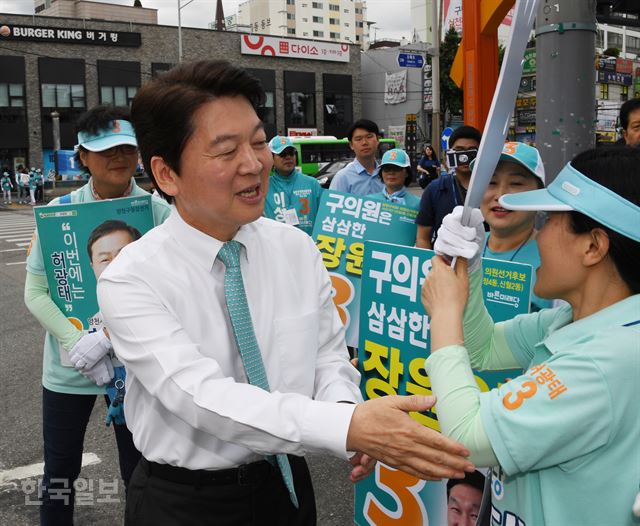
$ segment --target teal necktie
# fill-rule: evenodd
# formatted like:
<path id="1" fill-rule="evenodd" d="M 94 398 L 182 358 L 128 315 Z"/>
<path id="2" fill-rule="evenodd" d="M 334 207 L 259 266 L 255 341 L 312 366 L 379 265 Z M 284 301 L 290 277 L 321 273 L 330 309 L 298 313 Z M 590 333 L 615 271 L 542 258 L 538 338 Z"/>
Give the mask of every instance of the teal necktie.
<path id="1" fill-rule="evenodd" d="M 225 242 L 217 256 L 226 267 L 224 282 L 225 297 L 229 314 L 232 324 L 235 338 L 249 382 L 249 383 L 270 392 L 269 385 L 260 350 L 255 335 L 242 278 L 240 263 L 240 243 L 236 241 Z M 278 454 L 276 459 L 286 486 L 289 492 L 292 503 L 298 509 L 298 503 L 294 488 L 292 472 L 287 456 L 283 454 Z"/>

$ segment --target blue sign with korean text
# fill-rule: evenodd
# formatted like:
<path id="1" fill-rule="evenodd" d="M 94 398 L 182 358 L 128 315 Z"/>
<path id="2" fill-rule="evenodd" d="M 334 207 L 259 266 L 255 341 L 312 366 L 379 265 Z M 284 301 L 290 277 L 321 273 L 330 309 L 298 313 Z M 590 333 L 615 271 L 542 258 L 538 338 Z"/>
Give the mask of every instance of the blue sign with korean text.
<path id="1" fill-rule="evenodd" d="M 424 64 L 424 58 L 421 54 L 407 53 L 399 53 L 397 57 L 397 62 L 400 67 L 423 68 Z"/>
<path id="2" fill-rule="evenodd" d="M 431 384 L 423 365 L 430 352 L 430 319 L 421 303 L 421 287 L 431 267 L 432 251 L 385 243 L 367 242 L 364 248 L 364 262 L 362 272 L 360 314 L 359 369 L 362 375 L 361 390 L 365 400 L 388 395 L 431 395 Z M 356 485 L 355 500 L 355 523 L 361 526 L 386 524 L 429 525 L 447 525 L 447 505 L 446 482 L 423 481 L 378 462 L 373 475 Z M 494 321 L 505 321 L 528 311 L 530 302 L 532 269 L 529 265 L 483 258 L 482 281 L 485 304 Z M 506 371 L 475 372 L 475 378 L 482 392 L 503 384 L 506 378 L 518 376 L 521 371 Z M 436 407 L 432 411 L 410 414 L 414 419 L 423 425 L 439 431 Z"/>
<path id="3" fill-rule="evenodd" d="M 415 219 L 418 211 L 398 204 L 329 190 L 324 190 L 314 226 L 313 236 L 331 278 L 333 289 L 333 300 L 345 326 L 347 345 L 356 347 L 358 343 L 360 296 L 360 280 L 362 273 L 364 242 L 370 240 L 391 242 L 407 245 L 414 245 L 416 237 Z"/>

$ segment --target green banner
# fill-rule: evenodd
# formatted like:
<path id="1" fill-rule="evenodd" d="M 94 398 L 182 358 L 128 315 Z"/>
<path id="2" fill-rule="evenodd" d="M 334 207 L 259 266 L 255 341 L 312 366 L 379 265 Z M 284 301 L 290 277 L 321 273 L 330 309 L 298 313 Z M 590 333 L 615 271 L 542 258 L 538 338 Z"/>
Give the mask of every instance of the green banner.
<path id="1" fill-rule="evenodd" d="M 314 227 L 313 238 L 322 255 L 324 263 L 331 277 L 334 294 L 333 298 L 346 330 L 347 344 L 356 348 L 358 342 L 359 311 L 360 301 L 360 285 L 365 241 L 383 241 L 414 246 L 417 228 L 415 224 L 416 210 L 397 204 L 330 190 L 325 190 L 322 196 Z"/>
<path id="2" fill-rule="evenodd" d="M 365 400 L 388 395 L 431 395 L 431 383 L 424 369 L 424 363 L 430 351 L 430 320 L 421 303 L 421 287 L 431 267 L 432 251 L 383 243 L 369 242 L 365 244 L 361 294 L 360 317 L 359 368 L 362 375 L 361 390 Z M 447 507 L 446 482 L 423 481 L 378 462 L 374 475 L 357 484 L 355 498 L 355 523 L 361 526 L 391 524 L 411 526 L 447 524 Z M 486 306 L 494 321 L 505 321 L 528 311 L 530 302 L 532 270 L 530 265 L 483 258 L 483 291 Z M 483 392 L 503 384 L 506 378 L 518 376 L 522 371 L 506 371 L 475 372 L 476 381 Z M 412 417 L 425 426 L 439 431 L 436 408 L 426 413 L 413 413 Z"/>
<path id="3" fill-rule="evenodd" d="M 536 48 L 530 48 L 525 50 L 523 66 L 522 75 L 531 75 L 536 73 Z"/>
<path id="4" fill-rule="evenodd" d="M 154 227 L 151 205 L 151 195 L 75 204 L 35 207 L 35 217 L 51 298 L 58 307 L 78 329 L 90 332 L 102 327 L 96 295 L 97 278 L 124 246 Z"/>

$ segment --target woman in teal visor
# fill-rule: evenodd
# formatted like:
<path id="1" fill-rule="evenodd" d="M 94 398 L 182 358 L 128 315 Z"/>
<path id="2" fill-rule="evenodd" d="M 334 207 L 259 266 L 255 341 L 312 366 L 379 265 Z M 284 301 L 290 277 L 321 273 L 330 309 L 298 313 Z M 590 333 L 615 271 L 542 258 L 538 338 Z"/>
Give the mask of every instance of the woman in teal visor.
<path id="1" fill-rule="evenodd" d="M 575 157 L 546 189 L 501 196 L 500 203 L 507 210 L 546 211 L 549 218 L 537 238 L 541 261 L 534 292 L 544 298 L 561 298 L 569 304 L 494 324 L 483 304 L 481 290 L 480 248 L 484 238 L 481 212 L 473 210 L 471 226 L 461 226 L 458 210 L 445 219 L 434 248 L 439 255 L 460 257 L 454 269 L 441 257 L 435 257 L 422 291 L 423 304 L 431 316 L 432 355 L 424 363 L 437 399 L 438 417 L 443 433 L 464 444 L 472 453 L 470 461 L 492 469 L 490 512 L 493 525 L 638 525 L 640 520 L 631 512 L 640 482 L 640 420 L 638 413 L 640 390 L 640 149 L 616 147 L 587 151 Z M 491 391 L 481 393 L 470 368 L 485 370 L 520 368 L 526 372 Z"/>

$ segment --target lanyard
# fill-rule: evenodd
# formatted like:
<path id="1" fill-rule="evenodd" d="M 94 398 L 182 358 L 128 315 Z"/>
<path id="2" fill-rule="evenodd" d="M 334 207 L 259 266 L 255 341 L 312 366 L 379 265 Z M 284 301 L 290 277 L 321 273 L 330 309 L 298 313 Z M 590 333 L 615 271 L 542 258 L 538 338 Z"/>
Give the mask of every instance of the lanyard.
<path id="1" fill-rule="evenodd" d="M 529 237 L 525 239 L 526 240 L 522 243 L 520 245 L 516 250 L 509 260 L 511 262 L 513 262 L 515 258 L 520 251 L 524 246 L 531 238 L 530 234 Z M 482 257 L 484 258 L 485 256 L 489 241 L 490 237 L 490 233 L 487 237 L 485 245 L 483 250 Z"/>

